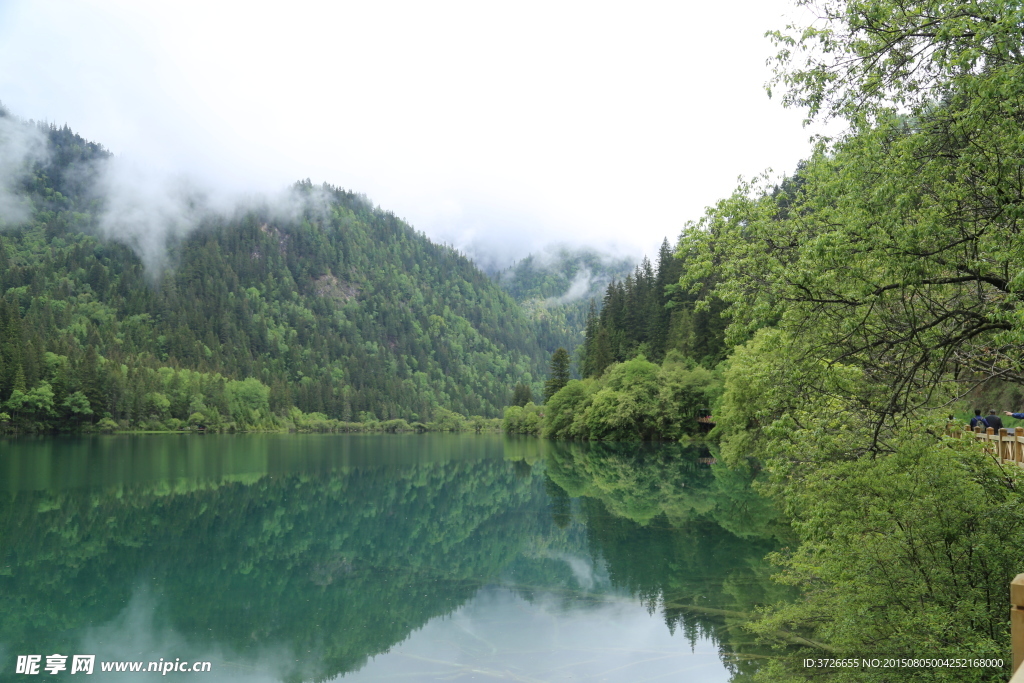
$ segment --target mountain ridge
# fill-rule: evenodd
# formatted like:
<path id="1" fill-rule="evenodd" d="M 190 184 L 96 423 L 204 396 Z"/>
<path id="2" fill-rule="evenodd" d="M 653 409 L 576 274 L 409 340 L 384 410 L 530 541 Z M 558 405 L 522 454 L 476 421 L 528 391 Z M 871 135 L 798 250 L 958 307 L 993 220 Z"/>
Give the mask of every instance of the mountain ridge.
<path id="1" fill-rule="evenodd" d="M 34 125 L 44 136 L 48 154 L 22 159 L 22 174 L 7 189 L 28 208 L 28 221 L 0 232 L 0 398 L 13 421 L 24 427 L 93 423 L 106 416 L 124 425 L 187 420 L 203 408 L 244 425 L 246 417 L 214 389 L 192 389 L 173 399 L 179 371 L 221 376 L 220 385 L 251 379 L 268 388 L 266 400 L 255 398 L 249 408 L 253 422 L 294 407 L 338 419 L 426 419 L 441 409 L 497 417 L 518 381 L 540 387 L 546 359 L 531 322 L 511 298 L 454 248 L 435 244 L 389 212 L 374 207 L 360 194 L 302 180 L 291 189 L 292 215 L 286 216 L 269 203 L 244 207 L 232 216 L 206 214 L 191 231 L 165 234 L 166 264 L 157 277 L 144 266 L 137 244 L 104 237 L 105 198 L 99 180 L 110 152 L 63 127 Z M 53 395 L 11 405 L 15 390 L 27 397 L 46 383 Z"/>

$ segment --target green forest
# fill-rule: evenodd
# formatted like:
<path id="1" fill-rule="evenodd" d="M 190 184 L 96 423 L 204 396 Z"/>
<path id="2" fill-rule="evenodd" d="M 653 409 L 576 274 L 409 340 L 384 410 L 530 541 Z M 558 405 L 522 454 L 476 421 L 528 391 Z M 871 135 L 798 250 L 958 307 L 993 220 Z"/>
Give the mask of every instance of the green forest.
<path id="1" fill-rule="evenodd" d="M 695 426 L 675 418 L 709 409 L 722 462 L 735 469 L 764 472 L 761 490 L 776 500 L 791 522 L 796 542 L 772 555 L 781 582 L 796 588 L 800 597 L 765 607 L 747 627 L 766 638 L 781 629 L 804 636 L 803 656 L 848 659 L 879 657 L 993 658 L 1005 662 L 1006 669 L 910 667 L 897 672 L 861 667 L 809 671 L 798 656 L 775 657 L 755 675 L 761 681 L 1006 681 L 1009 669 L 1008 582 L 1024 568 L 1024 478 L 1019 467 L 996 460 L 972 440 L 954 436 L 978 397 L 1020 401 L 1024 372 L 1024 255 L 1020 224 L 1024 214 L 1024 53 L 1020 48 L 1020 3 L 850 0 L 831 4 L 797 2 L 820 13 L 820 21 L 770 33 L 778 49 L 770 91 L 788 105 L 805 108 L 810 119 L 842 123 L 843 134 L 816 138 L 814 153 L 783 179 L 766 175 L 746 181 L 684 229 L 674 254 L 609 287 L 601 308 L 589 315 L 580 363 L 582 379 L 569 381 L 544 404 L 510 408 L 504 416 L 507 431 L 601 440 L 680 438 Z M 994 406 L 998 412 L 1022 410 L 1018 404 Z"/>
<path id="2" fill-rule="evenodd" d="M 68 129 L 43 125 L 48 155 L 27 168 L 17 194 L 32 208 L 28 219 L 0 233 L 0 423 L 16 431 L 93 428 L 112 429 L 276 429 L 313 424 L 444 421 L 446 412 L 481 418 L 498 417 L 518 382 L 540 391 L 548 349 L 541 344 L 548 321 L 527 315 L 507 293 L 454 249 L 436 244 L 357 194 L 304 181 L 293 188 L 294 215 L 282 219 L 279 207 L 257 205 L 228 218 L 209 216 L 192 232 L 168 239 L 163 269 L 148 268 L 129 244 L 102 237 L 99 226 L 106 199 L 96 188 L 97 169 L 109 153 Z"/>
<path id="3" fill-rule="evenodd" d="M 782 547 L 764 543 L 783 591 L 764 590 L 764 605 L 742 617 L 743 629 L 783 649 L 751 675 L 759 681 L 1004 681 L 1009 667 L 1008 583 L 1024 566 L 1024 474 L 949 429 L 976 395 L 1024 398 L 1024 172 L 1024 6 L 1007 0 L 845 0 L 833 3 L 796 0 L 819 15 L 816 21 L 770 33 L 777 50 L 769 93 L 817 120 L 841 125 L 843 133 L 816 137 L 813 152 L 787 176 L 749 178 L 640 265 L 609 262 L 584 252 L 564 252 L 549 269 L 530 259 L 490 278 L 456 250 L 436 244 L 354 192 L 297 182 L 297 211 L 290 219 L 259 205 L 168 241 L 165 268 L 150 272 L 131 246 L 99 236 L 104 197 L 91 190 L 89 170 L 108 153 L 66 128 L 42 126 L 50 154 L 31 167 L 18 191 L 31 208 L 29 218 L 0 232 L 0 427 L 9 431 L 163 429 L 264 430 L 406 429 L 483 430 L 500 419 L 505 432 L 551 438 L 550 493 L 564 497 L 594 494 L 587 510 L 618 509 L 628 521 L 688 515 L 673 466 L 650 465 L 645 475 L 665 485 L 644 498 L 616 499 L 613 478 L 622 450 L 574 451 L 575 442 L 684 441 L 705 437 L 719 447 L 711 491 L 726 497 L 729 476 L 752 478 L 790 526 L 776 535 L 774 511 L 745 510 L 742 523 L 764 522 Z M 1007 667 L 809 670 L 801 657 L 995 659 Z M 645 583 L 642 567 L 609 549 L 610 564 L 637 593 L 666 595 Z M 602 299 L 565 299 L 566 286 L 607 281 Z M 613 526 L 593 532 L 595 546 L 616 536 Z M 653 531 L 644 537 L 653 558 L 662 542 Z"/>
<path id="4" fill-rule="evenodd" d="M 688 269 L 687 262 L 676 257 L 665 239 L 655 266 L 646 258 L 621 280 L 613 280 L 607 287 L 600 306 L 592 299 L 583 323 L 582 340 L 576 350 L 577 379 L 558 371 L 557 350 L 550 360 L 543 405 L 517 400 L 504 411 L 503 429 L 510 434 L 542 434 L 550 438 L 610 441 L 673 441 L 702 435 L 698 418 L 708 417 L 723 388 L 722 369 L 729 350 L 725 340 L 725 302 L 714 293 L 715 276 L 695 277 L 692 286 L 679 284 Z"/>
<path id="5" fill-rule="evenodd" d="M 587 317 L 592 300 L 601 295 L 601 291 L 610 284 L 630 276 L 635 266 L 634 260 L 627 258 L 615 259 L 590 249 L 574 249 L 562 247 L 536 255 L 532 255 L 493 275 L 494 280 L 513 297 L 534 321 L 538 344 L 549 353 L 561 348 L 576 349 L 583 343 Z"/>

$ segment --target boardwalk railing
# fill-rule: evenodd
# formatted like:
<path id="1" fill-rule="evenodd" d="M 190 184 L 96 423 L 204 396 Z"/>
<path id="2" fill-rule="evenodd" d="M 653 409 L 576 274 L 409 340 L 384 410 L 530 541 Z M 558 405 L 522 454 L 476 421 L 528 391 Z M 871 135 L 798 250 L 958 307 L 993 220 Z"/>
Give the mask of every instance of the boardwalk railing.
<path id="1" fill-rule="evenodd" d="M 1020 667 L 1024 660 L 1024 573 L 1017 575 L 1010 584 L 1010 620 L 1011 626 L 1012 676 L 1009 683 L 1024 683 L 1024 667 Z M 1014 428 L 1012 435 L 1008 429 L 1000 429 L 997 434 L 992 427 L 984 431 L 977 426 L 972 435 L 985 443 L 985 449 L 1004 462 L 1012 462 L 1024 468 L 1024 427 Z"/>
<path id="2" fill-rule="evenodd" d="M 1024 427 L 1018 427 L 1013 430 L 1001 429 L 997 433 L 991 427 L 984 431 L 980 427 L 976 427 L 972 435 L 977 439 L 986 442 L 986 449 L 1002 461 L 1014 462 L 1020 466 L 1024 466 Z"/>

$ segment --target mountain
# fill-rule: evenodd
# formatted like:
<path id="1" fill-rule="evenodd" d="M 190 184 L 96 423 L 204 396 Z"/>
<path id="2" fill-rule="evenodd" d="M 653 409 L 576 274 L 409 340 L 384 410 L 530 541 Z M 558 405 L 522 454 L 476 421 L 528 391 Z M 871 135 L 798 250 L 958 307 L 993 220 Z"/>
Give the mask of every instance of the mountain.
<path id="1" fill-rule="evenodd" d="M 599 306 L 605 289 L 612 282 L 623 279 L 632 273 L 636 264 L 630 258 L 619 258 L 590 249 L 560 247 L 540 255 L 532 255 L 492 275 L 493 279 L 520 304 L 533 321 L 538 342 L 548 356 L 561 346 L 571 351 L 582 345 L 589 308 L 593 300 Z"/>
<path id="2" fill-rule="evenodd" d="M 0 307 L 0 414 L 28 428 L 96 422 L 105 417 L 130 425 L 171 421 L 261 423 L 294 407 L 340 419 L 426 420 L 441 409 L 495 417 L 520 381 L 540 388 L 546 357 L 530 319 L 509 295 L 457 251 L 437 244 L 358 194 L 325 185 L 297 182 L 284 208 L 266 200 L 225 213 L 201 212 L 190 230 L 153 234 L 141 229 L 133 213 L 110 220 L 118 200 L 108 189 L 110 153 L 67 128 L 21 122 L 0 114 L 0 173 L 0 229 Z M 11 135 L 38 139 L 45 150 L 19 156 Z M 186 208 L 202 203 L 200 194 L 184 197 Z M 128 225 L 120 236 L 110 225 Z M 161 258 L 151 258 L 155 240 Z"/>
<path id="3" fill-rule="evenodd" d="M 712 292 L 715 282 L 714 277 L 702 279 L 697 292 L 686 289 L 678 285 L 689 264 L 685 260 L 675 257 L 666 238 L 660 247 L 656 264 L 645 257 L 632 273 L 623 279 L 609 284 L 603 296 L 603 305 L 586 321 L 583 346 L 578 353 L 582 376 L 599 377 L 612 363 L 621 363 L 640 354 L 659 364 L 672 351 L 707 368 L 713 367 L 726 358 L 730 348 L 725 341 L 725 330 L 729 320 L 723 315 L 728 306 Z M 708 294 L 705 307 L 697 303 Z"/>

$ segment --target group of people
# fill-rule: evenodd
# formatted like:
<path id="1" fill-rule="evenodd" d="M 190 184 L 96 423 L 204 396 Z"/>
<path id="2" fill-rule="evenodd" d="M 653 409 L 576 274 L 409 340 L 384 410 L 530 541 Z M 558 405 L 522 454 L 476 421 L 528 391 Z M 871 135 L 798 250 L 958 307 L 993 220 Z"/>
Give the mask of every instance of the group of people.
<path id="1" fill-rule="evenodd" d="M 1003 428 L 1002 419 L 998 416 L 994 410 L 990 409 L 987 416 L 983 417 L 981 409 L 975 409 L 974 414 L 970 421 L 970 427 L 972 430 L 976 427 L 980 427 L 984 430 L 990 427 L 996 432 Z M 1008 411 L 1004 411 L 1004 415 L 1019 419 L 1024 419 L 1024 413 L 1016 413 Z"/>

